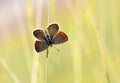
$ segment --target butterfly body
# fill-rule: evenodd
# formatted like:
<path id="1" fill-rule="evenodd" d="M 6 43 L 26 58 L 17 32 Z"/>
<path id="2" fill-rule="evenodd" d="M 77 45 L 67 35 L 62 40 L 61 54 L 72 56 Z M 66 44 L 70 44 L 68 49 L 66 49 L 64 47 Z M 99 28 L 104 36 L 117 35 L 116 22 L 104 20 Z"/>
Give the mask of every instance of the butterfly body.
<path id="1" fill-rule="evenodd" d="M 50 37 L 49 33 L 46 31 L 45 32 L 45 39 L 48 45 L 50 45 L 52 47 L 53 42 L 51 38 Z"/>
<path id="2" fill-rule="evenodd" d="M 35 50 L 38 52 L 44 51 L 46 49 L 50 46 L 52 47 L 53 44 L 60 44 L 66 42 L 68 40 L 68 36 L 64 33 L 65 32 L 59 31 L 59 27 L 58 24 L 54 23 L 52 24 L 51 24 L 46 28 L 48 29 L 44 31 L 41 29 L 37 29 L 33 31 L 33 34 L 38 40 L 35 41 Z"/>

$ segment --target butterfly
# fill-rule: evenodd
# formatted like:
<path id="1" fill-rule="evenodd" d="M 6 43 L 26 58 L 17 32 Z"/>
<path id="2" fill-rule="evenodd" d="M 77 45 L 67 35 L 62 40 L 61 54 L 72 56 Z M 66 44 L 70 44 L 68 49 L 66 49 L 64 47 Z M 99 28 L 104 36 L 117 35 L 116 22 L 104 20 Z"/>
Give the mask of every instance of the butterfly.
<path id="1" fill-rule="evenodd" d="M 35 41 L 35 48 L 36 52 L 41 52 L 45 50 L 50 46 L 52 47 L 53 43 L 54 45 L 63 43 L 67 41 L 68 41 L 68 37 L 63 31 L 59 31 L 59 25 L 57 23 L 53 23 L 49 25 L 48 24 L 47 30 L 43 31 L 43 29 L 39 28 L 41 29 L 37 29 L 33 31 L 33 34 L 38 40 Z"/>

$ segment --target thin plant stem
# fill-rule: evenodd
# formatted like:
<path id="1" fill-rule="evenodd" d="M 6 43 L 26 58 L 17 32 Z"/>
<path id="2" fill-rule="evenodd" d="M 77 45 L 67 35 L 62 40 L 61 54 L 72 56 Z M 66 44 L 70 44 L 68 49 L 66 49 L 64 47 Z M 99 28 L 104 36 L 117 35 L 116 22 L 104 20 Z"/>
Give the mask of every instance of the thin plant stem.
<path id="1" fill-rule="evenodd" d="M 48 53 L 49 53 L 47 48 L 46 52 L 46 56 L 45 67 L 45 83 L 47 83 L 48 77 Z M 47 0 L 47 4 L 48 8 L 47 6 L 48 16 L 48 25 L 49 23 L 49 18 L 50 20 L 49 15 L 50 15 L 49 10 L 49 0 Z"/>
<path id="2" fill-rule="evenodd" d="M 47 48 L 46 52 L 46 56 L 45 67 L 45 83 L 47 83 L 48 75 L 48 53 L 49 53 Z"/>
<path id="3" fill-rule="evenodd" d="M 111 83 L 110 78 L 109 72 L 106 71 L 106 75 L 108 83 Z"/>

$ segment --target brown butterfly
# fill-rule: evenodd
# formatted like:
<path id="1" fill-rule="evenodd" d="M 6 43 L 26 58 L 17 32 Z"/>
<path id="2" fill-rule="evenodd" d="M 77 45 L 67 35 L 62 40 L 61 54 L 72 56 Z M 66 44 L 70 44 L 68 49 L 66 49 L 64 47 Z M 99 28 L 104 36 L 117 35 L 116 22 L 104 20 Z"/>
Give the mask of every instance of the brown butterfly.
<path id="1" fill-rule="evenodd" d="M 38 40 L 35 41 L 35 50 L 38 52 L 44 51 L 46 49 L 50 46 L 52 46 L 52 44 L 60 44 L 65 42 L 68 41 L 68 37 L 64 32 L 60 31 L 59 30 L 59 25 L 55 23 L 50 24 L 47 28 L 48 29 L 44 31 L 41 29 L 37 29 L 33 31 L 33 34 Z"/>

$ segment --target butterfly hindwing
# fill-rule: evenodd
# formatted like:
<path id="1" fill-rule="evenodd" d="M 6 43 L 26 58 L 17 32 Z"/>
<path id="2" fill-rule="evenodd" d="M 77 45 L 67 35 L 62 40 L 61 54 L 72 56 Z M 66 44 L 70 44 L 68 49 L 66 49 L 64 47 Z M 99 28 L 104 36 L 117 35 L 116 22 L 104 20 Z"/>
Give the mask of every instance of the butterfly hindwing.
<path id="1" fill-rule="evenodd" d="M 47 29 L 51 38 L 52 39 L 55 34 L 59 31 L 59 25 L 54 23 L 52 24 L 50 24 Z"/>
<path id="2" fill-rule="evenodd" d="M 42 41 L 45 41 L 45 37 L 44 33 L 42 29 L 37 29 L 33 31 L 33 35 L 38 39 Z"/>
<path id="3" fill-rule="evenodd" d="M 46 43 L 48 42 L 38 41 L 38 39 L 35 43 L 35 49 L 38 53 L 39 52 L 43 51 L 49 47 L 50 46 Z"/>
<path id="4" fill-rule="evenodd" d="M 53 40 L 53 44 L 60 44 L 66 42 L 68 39 L 68 37 L 64 32 L 60 31 L 59 30 L 58 34 L 54 35 Z"/>

